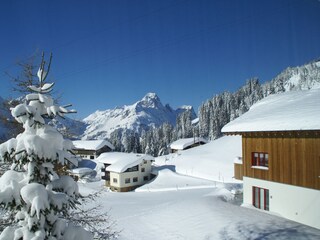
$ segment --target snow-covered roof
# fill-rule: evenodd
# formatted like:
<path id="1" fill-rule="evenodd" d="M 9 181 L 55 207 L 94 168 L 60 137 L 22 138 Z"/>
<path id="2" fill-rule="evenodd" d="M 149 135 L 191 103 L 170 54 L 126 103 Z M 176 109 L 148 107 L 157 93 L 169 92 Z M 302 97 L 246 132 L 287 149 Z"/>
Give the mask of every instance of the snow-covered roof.
<path id="1" fill-rule="evenodd" d="M 126 171 L 129 168 L 135 166 L 139 164 L 144 160 L 149 160 L 153 161 L 154 159 L 152 156 L 145 154 L 125 153 L 119 152 L 107 152 L 109 153 L 104 153 L 100 155 L 97 159 L 98 162 L 106 164 L 112 164 L 106 168 L 106 171 L 114 172 L 119 173 Z"/>
<path id="2" fill-rule="evenodd" d="M 202 142 L 207 143 L 207 142 L 204 138 L 198 137 L 194 137 L 196 138 L 185 138 L 177 140 L 172 143 L 171 143 L 170 147 L 171 149 L 182 150 L 196 143 Z"/>
<path id="3" fill-rule="evenodd" d="M 117 160 L 118 162 L 118 155 L 122 153 L 116 152 L 106 152 L 101 154 L 100 154 L 98 158 L 96 158 L 96 161 L 100 163 L 107 164 L 114 164 Z"/>
<path id="4" fill-rule="evenodd" d="M 196 118 L 192 120 L 191 123 L 193 125 L 197 125 L 199 122 L 199 118 Z"/>
<path id="5" fill-rule="evenodd" d="M 228 133 L 229 132 L 233 133 L 242 132 L 277 131 L 313 130 L 320 130 L 320 89 L 313 89 L 315 90 L 298 91 L 294 91 L 278 94 L 268 96 L 252 106 L 248 112 L 223 127 L 222 132 Z"/>
<path id="6" fill-rule="evenodd" d="M 76 149 L 94 150 L 98 150 L 105 146 L 107 146 L 111 149 L 114 149 L 114 146 L 109 142 L 105 140 L 75 140 L 77 141 L 73 141 L 73 143 Z"/>

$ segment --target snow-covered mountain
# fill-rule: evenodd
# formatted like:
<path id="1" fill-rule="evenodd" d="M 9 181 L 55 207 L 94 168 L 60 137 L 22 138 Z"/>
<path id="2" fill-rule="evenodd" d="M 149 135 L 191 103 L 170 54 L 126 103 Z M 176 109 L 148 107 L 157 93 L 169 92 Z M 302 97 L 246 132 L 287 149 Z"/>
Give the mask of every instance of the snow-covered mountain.
<path id="1" fill-rule="evenodd" d="M 98 111 L 90 115 L 83 120 L 88 126 L 83 135 L 83 139 L 97 139 L 108 138 L 112 132 L 118 129 L 127 130 L 131 130 L 138 133 L 151 127 L 157 127 L 165 123 L 169 123 L 175 125 L 177 116 L 181 113 L 187 110 L 192 111 L 192 113 L 195 117 L 194 109 L 190 106 L 184 106 L 175 110 L 171 108 L 168 104 L 164 106 L 161 102 L 158 96 L 154 93 L 147 93 L 142 99 L 131 105 L 127 105 L 110 110 Z"/>
<path id="2" fill-rule="evenodd" d="M 64 118 L 60 118 L 52 119 L 48 124 L 56 128 L 65 138 L 72 139 L 77 139 L 82 135 L 85 130 L 87 126 L 84 122 L 66 117 Z"/>
<path id="3" fill-rule="evenodd" d="M 232 120 L 240 116 L 249 110 L 252 105 L 258 101 L 270 95 L 289 91 L 315 89 L 320 88 L 320 59 L 301 66 L 295 67 L 290 67 L 281 72 L 281 73 L 271 80 L 261 84 L 257 78 L 248 80 L 245 85 L 235 92 L 225 92 L 216 95 L 202 104 L 199 108 L 198 117 L 199 115 L 199 122 L 200 136 L 214 139 L 221 136 L 221 131 L 222 127 Z"/>
<path id="4" fill-rule="evenodd" d="M 268 90 L 271 90 L 271 93 L 284 92 L 294 90 L 302 90 L 315 89 L 320 88 L 320 58 L 307 64 L 301 66 L 295 67 L 289 67 L 283 71 L 272 80 L 263 84 L 263 87 Z"/>
<path id="5" fill-rule="evenodd" d="M 220 130 L 225 124 L 249 110 L 252 105 L 259 100 L 271 94 L 295 90 L 302 90 L 320 88 L 320 58 L 307 64 L 296 67 L 289 67 L 283 71 L 273 79 L 262 84 L 259 83 L 258 79 L 250 79 L 244 86 L 234 93 L 226 92 L 214 96 L 213 98 L 206 101 L 199 107 L 199 128 L 201 136 L 213 139 L 221 135 Z M 108 138 L 113 131 L 117 130 L 119 131 L 115 134 L 120 141 L 123 133 L 127 131 L 137 132 L 139 136 L 142 130 L 155 126 L 159 126 L 166 122 L 174 126 L 178 115 L 188 110 L 192 112 L 193 118 L 196 116 L 191 106 L 184 106 L 175 110 L 168 105 L 163 105 L 157 95 L 153 93 L 149 93 L 139 101 L 131 105 L 116 108 L 111 110 L 97 111 L 90 115 L 82 121 L 77 121 L 70 119 L 60 119 L 51 124 L 61 131 L 66 137 L 77 138 L 81 137 L 85 139 L 100 138 Z M 8 137 L 6 133 L 11 131 L 9 127 L 2 121 L 0 124 L 0 136 L 2 132 L 3 139 Z M 0 111 L 0 117 L 5 120 L 10 115 L 8 110 Z M 4 101 L 0 99 L 0 104 Z"/>

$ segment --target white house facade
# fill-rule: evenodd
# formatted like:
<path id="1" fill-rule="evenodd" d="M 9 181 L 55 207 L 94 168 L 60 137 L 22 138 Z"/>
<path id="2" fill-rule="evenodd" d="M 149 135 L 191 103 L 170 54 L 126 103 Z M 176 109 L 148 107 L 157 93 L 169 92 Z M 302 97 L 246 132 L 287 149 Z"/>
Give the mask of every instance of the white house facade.
<path id="1" fill-rule="evenodd" d="M 320 229 L 320 225 L 319 221 L 320 217 L 320 212 L 319 208 L 320 204 L 320 192 L 319 190 L 285 184 L 269 181 L 262 180 L 254 178 L 244 177 L 243 180 L 243 200 L 244 204 L 251 205 L 253 204 L 253 189 L 257 189 L 260 203 L 256 203 L 256 206 L 260 206 L 263 210 L 267 210 L 271 212 L 277 213 L 291 220 L 298 222 Z M 268 194 L 264 193 L 268 190 Z"/>
<path id="2" fill-rule="evenodd" d="M 138 187 L 143 185 L 151 180 L 152 178 L 151 170 L 154 159 L 152 156 L 144 154 L 125 153 L 113 152 L 111 153 L 104 153 L 97 159 L 99 162 L 104 164 L 104 168 L 102 170 L 104 174 L 102 177 L 106 182 L 106 186 L 110 187 L 111 190 L 115 191 L 124 192 L 133 190 Z"/>

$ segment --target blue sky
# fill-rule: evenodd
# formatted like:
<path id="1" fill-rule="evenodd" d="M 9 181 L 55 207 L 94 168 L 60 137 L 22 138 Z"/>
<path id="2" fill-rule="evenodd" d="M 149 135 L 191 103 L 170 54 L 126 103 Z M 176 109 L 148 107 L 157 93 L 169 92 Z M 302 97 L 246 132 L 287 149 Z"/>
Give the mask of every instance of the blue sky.
<path id="1" fill-rule="evenodd" d="M 56 90 L 62 94 L 61 102 L 72 103 L 78 111 L 77 118 L 83 118 L 98 109 L 103 110 L 134 103 L 149 92 L 156 92 L 164 104 L 168 103 L 175 108 L 181 105 L 191 105 L 197 110 L 200 104 L 214 95 L 226 90 L 235 91 L 251 77 L 257 77 L 263 82 L 271 79 L 287 67 L 300 65 L 320 57 L 320 1 L 316 0 L 180 0 L 106 0 L 50 1 L 44 0 L 34 1 L 13 0 L 0 2 L 1 35 L 0 40 L 0 69 L 1 83 L 0 96 L 5 97 L 12 96 L 10 79 L 3 72 L 8 72 L 13 75 L 17 75 L 19 70 L 14 63 L 32 56 L 36 51 L 53 52 L 53 61 L 49 80 L 56 82 Z"/>

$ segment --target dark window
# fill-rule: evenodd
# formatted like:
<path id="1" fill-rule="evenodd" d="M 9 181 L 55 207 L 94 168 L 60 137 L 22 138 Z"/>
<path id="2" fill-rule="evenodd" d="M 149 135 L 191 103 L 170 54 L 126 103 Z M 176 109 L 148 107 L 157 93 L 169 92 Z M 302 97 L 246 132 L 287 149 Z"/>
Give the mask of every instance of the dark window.
<path id="1" fill-rule="evenodd" d="M 125 184 L 129 184 L 130 182 L 130 178 L 126 178 L 125 180 Z"/>
<path id="2" fill-rule="evenodd" d="M 149 179 L 149 177 L 148 176 L 144 176 L 144 181 L 148 181 Z"/>
<path id="3" fill-rule="evenodd" d="M 136 166 L 129 168 L 124 172 L 132 172 L 139 171 L 139 167 L 137 164 Z"/>
<path id="4" fill-rule="evenodd" d="M 145 168 L 141 168 L 141 172 L 145 172 Z"/>
<path id="5" fill-rule="evenodd" d="M 252 191 L 253 197 L 253 206 L 260 209 L 269 211 L 269 190 L 267 189 L 256 187 L 251 188 L 254 190 Z"/>
<path id="6" fill-rule="evenodd" d="M 113 178 L 113 183 L 117 183 L 117 181 L 118 183 L 117 178 Z"/>
<path id="7" fill-rule="evenodd" d="M 92 155 L 90 155 L 90 159 L 94 159 L 94 156 Z"/>
<path id="8" fill-rule="evenodd" d="M 269 157 L 268 158 L 268 153 L 264 153 L 254 152 L 252 154 L 252 166 L 259 166 L 268 167 Z"/>
<path id="9" fill-rule="evenodd" d="M 134 177 L 133 180 L 133 182 L 138 182 L 138 177 Z"/>

